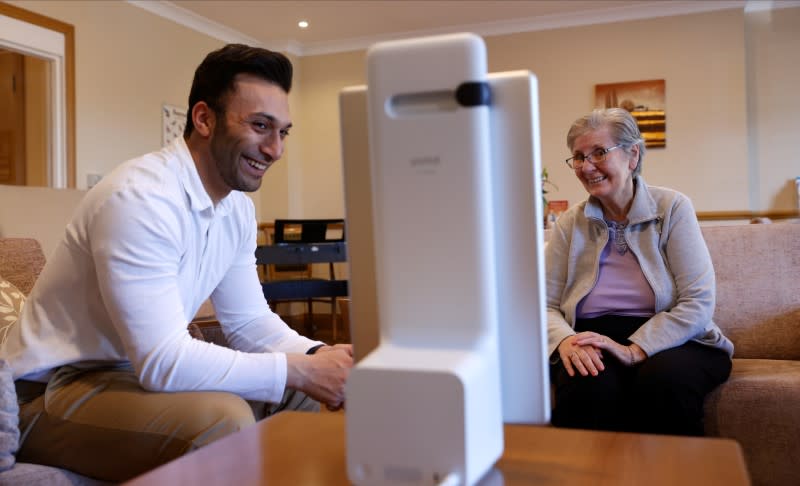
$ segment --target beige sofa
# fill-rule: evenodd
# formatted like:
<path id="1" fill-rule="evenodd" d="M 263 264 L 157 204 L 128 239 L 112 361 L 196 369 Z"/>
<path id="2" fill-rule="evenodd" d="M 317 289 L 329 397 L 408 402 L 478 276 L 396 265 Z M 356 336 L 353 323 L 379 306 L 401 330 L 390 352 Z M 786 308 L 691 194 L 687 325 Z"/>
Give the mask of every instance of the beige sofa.
<path id="1" fill-rule="evenodd" d="M 792 223 L 744 224 L 718 226 L 705 226 L 701 228 L 713 261 L 716 279 L 716 304 L 714 320 L 735 345 L 732 373 L 729 380 L 709 394 L 705 403 L 705 435 L 734 439 L 741 445 L 754 486 L 800 485 L 800 224 Z"/>
<path id="2" fill-rule="evenodd" d="M 11 284 L 25 296 L 29 294 L 46 261 L 42 247 L 36 239 L 24 238 L 0 238 L 0 300 L 0 304 L 5 304 L 3 290 L 7 292 L 12 289 L 2 287 L 3 280 Z M 38 484 L 52 486 L 66 485 L 73 486 L 95 486 L 111 484 L 82 476 L 64 469 L 25 463 L 18 463 L 8 470 L 3 465 L 3 458 L 8 459 L 8 440 L 15 444 L 17 439 L 8 434 L 8 428 L 13 425 L 2 421 L 9 418 L 2 415 L 3 411 L 0 406 L 0 485 L 9 484 Z M 224 345 L 225 341 L 219 326 L 211 325 L 206 328 L 203 324 L 213 320 L 214 309 L 209 305 L 202 308 L 195 319 L 188 327 L 190 334 L 195 338 Z M 9 400 L 16 401 L 16 393 L 10 378 L 11 371 L 0 355 L 0 405 L 6 405 Z M 4 324 L 0 318 L 0 331 Z M 0 317 L 6 316 L 0 311 Z"/>
<path id="3" fill-rule="evenodd" d="M 717 283 L 717 296 L 714 320 L 735 344 L 733 368 L 730 378 L 707 397 L 705 409 L 707 435 L 736 439 L 742 447 L 754 486 L 781 485 L 800 485 L 800 223 L 779 223 L 761 225 L 705 226 L 702 230 L 713 261 Z"/>
<path id="4" fill-rule="evenodd" d="M 97 486 L 109 483 L 85 477 L 64 469 L 27 463 L 16 463 L 14 456 L 18 446 L 16 392 L 14 387 L 10 368 L 0 355 L 0 485 L 18 485 L 79 486 Z M 17 289 L 24 295 L 28 295 L 45 262 L 45 256 L 37 240 L 21 238 L 0 238 L 0 297 L 5 307 L 0 309 L 0 329 L 9 324 L 4 319 L 17 310 L 12 290 Z M 14 288 L 5 287 L 5 282 L 10 283 Z"/>

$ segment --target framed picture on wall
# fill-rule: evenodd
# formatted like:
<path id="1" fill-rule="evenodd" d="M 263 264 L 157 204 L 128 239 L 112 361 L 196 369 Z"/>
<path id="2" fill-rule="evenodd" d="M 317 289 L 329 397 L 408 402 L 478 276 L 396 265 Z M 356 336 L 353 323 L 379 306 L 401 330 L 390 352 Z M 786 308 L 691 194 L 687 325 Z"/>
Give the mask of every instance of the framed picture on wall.
<path id="1" fill-rule="evenodd" d="M 665 90 L 665 79 L 603 84 L 595 85 L 595 107 L 600 108 L 620 107 L 628 110 L 637 121 L 647 148 L 662 148 L 666 146 Z"/>
<path id="2" fill-rule="evenodd" d="M 181 107 L 165 104 L 162 107 L 162 146 L 167 146 L 177 137 L 182 136 L 186 123 L 187 110 Z"/>

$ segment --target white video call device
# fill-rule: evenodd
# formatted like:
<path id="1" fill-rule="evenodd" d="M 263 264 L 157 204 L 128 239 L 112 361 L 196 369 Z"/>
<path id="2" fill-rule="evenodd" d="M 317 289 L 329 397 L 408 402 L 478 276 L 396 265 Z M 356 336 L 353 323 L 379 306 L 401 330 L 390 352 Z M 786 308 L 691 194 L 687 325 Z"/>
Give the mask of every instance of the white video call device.
<path id="1" fill-rule="evenodd" d="M 360 316 L 357 289 L 366 289 L 374 275 L 381 344 L 353 368 L 347 385 L 347 441 L 348 475 L 355 484 L 473 484 L 490 469 L 502 452 L 502 422 L 545 423 L 549 420 L 549 387 L 547 372 L 538 139 L 538 111 L 535 79 L 527 70 L 487 76 L 485 46 L 478 36 L 463 34 L 380 44 L 368 51 L 369 88 L 346 88 L 341 97 L 347 216 L 358 206 L 371 204 L 374 233 L 347 234 L 351 245 L 374 250 L 374 268 L 351 251 L 352 316 Z M 351 112 L 364 109 L 363 96 L 369 96 L 370 157 L 347 157 L 354 152 L 352 130 L 363 130 L 363 117 Z M 359 352 L 358 321 L 352 321 L 357 356 Z M 371 188 L 363 188 L 364 170 L 371 174 Z"/>

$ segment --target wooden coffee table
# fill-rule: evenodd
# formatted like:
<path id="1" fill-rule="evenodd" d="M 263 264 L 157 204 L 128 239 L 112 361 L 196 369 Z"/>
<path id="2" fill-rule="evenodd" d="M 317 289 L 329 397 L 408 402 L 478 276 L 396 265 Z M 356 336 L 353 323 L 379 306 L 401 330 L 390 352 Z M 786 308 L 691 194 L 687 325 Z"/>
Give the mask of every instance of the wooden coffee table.
<path id="1" fill-rule="evenodd" d="M 539 426 L 506 425 L 505 430 L 505 450 L 501 459 L 481 483 L 488 485 L 637 485 L 702 486 L 717 485 L 734 486 L 750 484 L 741 449 L 736 442 L 728 439 L 698 438 L 561 429 Z M 345 418 L 343 413 L 318 413 L 283 412 L 250 428 L 227 437 L 134 479 L 129 485 L 203 484 L 211 485 L 347 485 L 345 450 Z"/>

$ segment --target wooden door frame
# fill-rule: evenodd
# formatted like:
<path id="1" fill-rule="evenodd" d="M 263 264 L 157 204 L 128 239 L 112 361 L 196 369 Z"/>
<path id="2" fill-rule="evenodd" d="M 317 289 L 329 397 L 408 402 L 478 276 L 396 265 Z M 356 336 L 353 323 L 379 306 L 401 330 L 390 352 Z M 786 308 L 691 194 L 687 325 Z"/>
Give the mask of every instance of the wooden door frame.
<path id="1" fill-rule="evenodd" d="M 0 14 L 20 21 L 63 34 L 64 38 L 64 54 L 63 58 L 64 68 L 65 110 L 65 119 L 66 179 L 67 187 L 76 188 L 76 158 L 75 87 L 75 64 L 74 27 L 70 24 L 0 1 Z"/>

